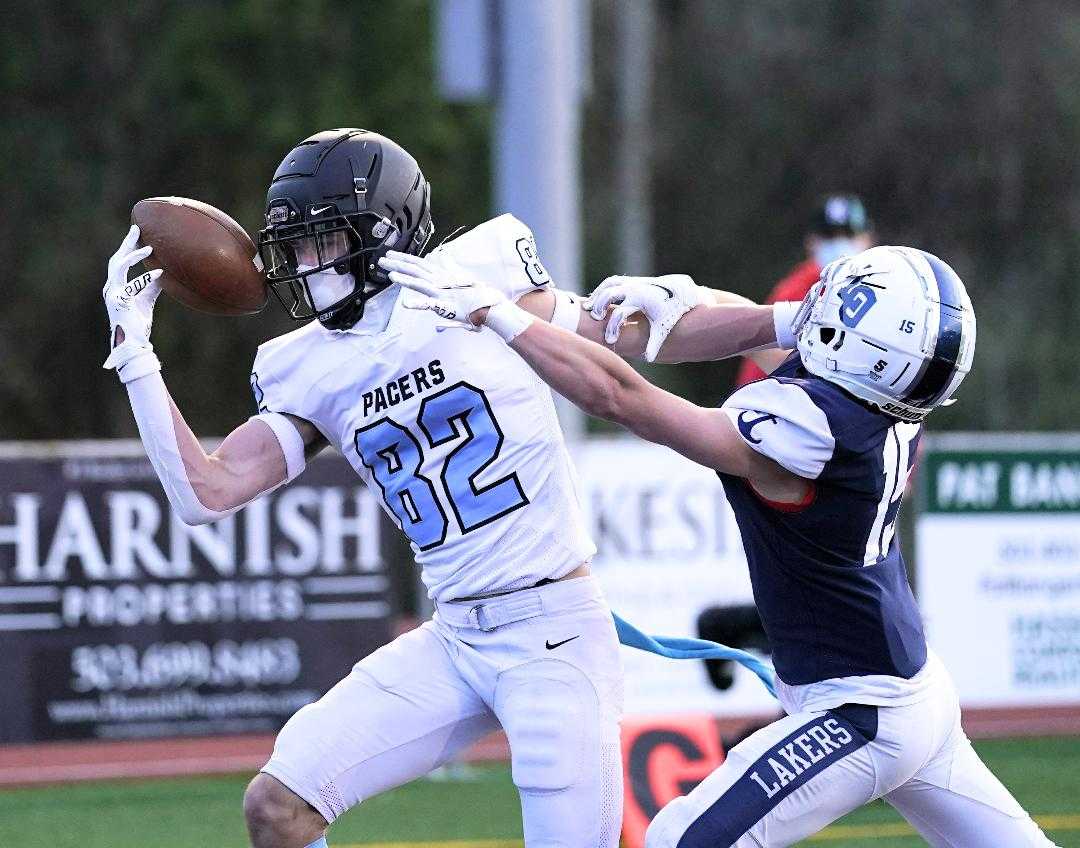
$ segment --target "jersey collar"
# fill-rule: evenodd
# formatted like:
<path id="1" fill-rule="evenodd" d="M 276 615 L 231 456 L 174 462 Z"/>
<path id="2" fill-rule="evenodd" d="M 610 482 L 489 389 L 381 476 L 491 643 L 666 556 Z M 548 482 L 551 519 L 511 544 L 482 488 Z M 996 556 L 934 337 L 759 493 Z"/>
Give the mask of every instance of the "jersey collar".
<path id="1" fill-rule="evenodd" d="M 399 285 L 394 284 L 377 294 L 366 302 L 362 317 L 352 326 L 346 329 L 332 332 L 337 332 L 360 336 L 374 336 L 386 331 L 395 308 L 400 298 L 401 289 Z"/>

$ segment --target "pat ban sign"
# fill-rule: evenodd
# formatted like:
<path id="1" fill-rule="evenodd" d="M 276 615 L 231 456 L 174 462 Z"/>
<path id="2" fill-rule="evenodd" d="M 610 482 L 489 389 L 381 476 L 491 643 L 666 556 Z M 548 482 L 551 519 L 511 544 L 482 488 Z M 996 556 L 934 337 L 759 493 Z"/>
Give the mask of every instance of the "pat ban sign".
<path id="1" fill-rule="evenodd" d="M 1062 513 L 1080 512 L 1080 444 L 1070 449 L 1071 440 L 1067 437 L 1055 445 L 1042 439 L 1035 440 L 1033 450 L 1020 449 L 1017 442 L 995 435 L 992 443 L 1010 445 L 1010 449 L 991 450 L 986 441 L 979 441 L 977 449 L 967 450 L 948 447 L 959 444 L 958 440 L 939 437 L 932 441 L 933 449 L 927 452 L 921 473 L 925 477 L 923 511 L 937 513 Z M 1022 441 L 1031 444 L 1031 438 Z"/>
<path id="2" fill-rule="evenodd" d="M 922 508 L 916 519 L 916 589 L 929 643 L 952 673 L 963 705 L 970 707 L 1029 709 L 1046 705 L 1080 708 L 1080 434 L 990 434 L 929 435 L 916 474 Z"/>

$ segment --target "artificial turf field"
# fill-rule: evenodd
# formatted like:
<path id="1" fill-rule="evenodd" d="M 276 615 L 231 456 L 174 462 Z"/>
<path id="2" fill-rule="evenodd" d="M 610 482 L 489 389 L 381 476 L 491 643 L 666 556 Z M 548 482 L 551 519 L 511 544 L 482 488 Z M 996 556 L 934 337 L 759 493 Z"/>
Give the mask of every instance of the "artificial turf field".
<path id="1" fill-rule="evenodd" d="M 248 775 L 227 777 L 108 782 L 0 791 L 0 845 L 22 848 L 223 848 L 247 846 L 239 806 Z M 338 821 L 329 832 L 330 847 L 381 845 L 385 848 L 508 848 L 521 845 L 517 797 L 505 766 L 456 767 L 364 803 Z M 1080 737 L 984 741 L 976 745 L 983 758 L 1059 845 L 1080 848 Z M 904 848 L 925 845 L 891 809 L 879 802 L 854 813 L 804 844 L 846 848 Z"/>

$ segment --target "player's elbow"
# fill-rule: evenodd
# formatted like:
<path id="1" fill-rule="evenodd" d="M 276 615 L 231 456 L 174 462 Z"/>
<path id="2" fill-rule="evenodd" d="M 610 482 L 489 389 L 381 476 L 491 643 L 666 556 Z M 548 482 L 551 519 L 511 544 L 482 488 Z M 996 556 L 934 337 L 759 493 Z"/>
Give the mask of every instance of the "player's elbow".
<path id="1" fill-rule="evenodd" d="M 214 509 L 207 506 L 198 495 L 189 498 L 181 497 L 170 498 L 172 509 L 177 518 L 184 524 L 191 527 L 212 523 L 220 518 L 230 510 L 228 508 Z"/>
<path id="2" fill-rule="evenodd" d="M 593 386 L 582 396 L 584 402 L 580 404 L 585 412 L 592 416 L 614 422 L 618 411 L 618 403 L 613 389 L 606 383 L 598 383 Z"/>
<path id="3" fill-rule="evenodd" d="M 626 384 L 614 377 L 609 377 L 596 383 L 590 387 L 587 412 L 592 415 L 633 430 L 639 412 L 636 407 L 635 394 Z"/>
<path id="4" fill-rule="evenodd" d="M 243 503 L 228 486 L 209 480 L 189 480 L 189 487 L 177 486 L 168 492 L 173 511 L 182 522 L 190 527 L 211 523 L 231 512 Z"/>
<path id="5" fill-rule="evenodd" d="M 229 487 L 222 486 L 205 487 L 195 491 L 201 504 L 211 511 L 222 512 L 235 508 L 243 502 Z"/>
<path id="6" fill-rule="evenodd" d="M 194 527 L 212 523 L 215 519 L 209 511 L 199 511 L 183 505 L 173 504 L 173 512 L 180 522 L 189 527 Z"/>
<path id="7" fill-rule="evenodd" d="M 196 503 L 188 503 L 187 507 L 192 517 L 202 517 L 204 513 L 216 515 L 233 510 L 250 500 L 251 482 L 244 479 L 244 472 L 250 470 L 222 460 L 215 456 L 211 456 L 206 463 L 200 466 L 188 469 L 188 478 Z"/>

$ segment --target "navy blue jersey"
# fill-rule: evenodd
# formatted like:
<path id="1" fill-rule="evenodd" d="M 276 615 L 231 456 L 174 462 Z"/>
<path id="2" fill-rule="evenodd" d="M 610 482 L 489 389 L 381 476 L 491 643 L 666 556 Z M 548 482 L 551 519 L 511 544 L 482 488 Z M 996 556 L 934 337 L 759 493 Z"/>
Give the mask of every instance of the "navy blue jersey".
<path id="1" fill-rule="evenodd" d="M 913 464 L 921 427 L 882 413 L 805 370 L 796 353 L 769 377 L 738 389 L 722 406 L 746 441 L 754 449 L 813 483 L 806 501 L 800 505 L 773 504 L 757 494 L 746 479 L 720 474 L 741 532 L 758 609 L 772 647 L 774 665 L 781 681 L 794 686 L 850 676 L 877 675 L 910 678 L 926 663 L 927 651 L 919 611 L 909 585 L 894 527 L 908 475 Z"/>

